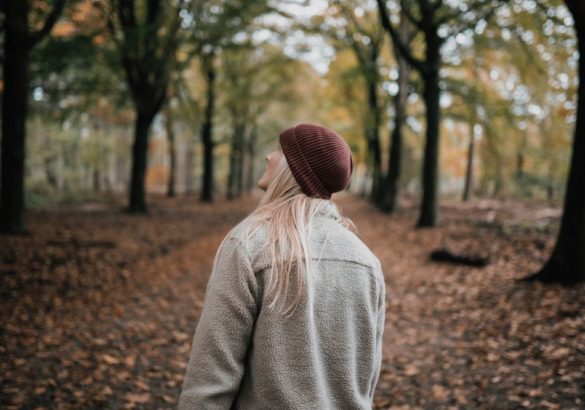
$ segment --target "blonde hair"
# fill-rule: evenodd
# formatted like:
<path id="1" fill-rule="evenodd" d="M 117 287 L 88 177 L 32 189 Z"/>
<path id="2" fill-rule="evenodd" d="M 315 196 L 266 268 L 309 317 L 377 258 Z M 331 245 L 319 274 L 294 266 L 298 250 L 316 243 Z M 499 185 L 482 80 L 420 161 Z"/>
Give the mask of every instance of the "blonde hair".
<path id="1" fill-rule="evenodd" d="M 313 272 L 312 249 L 310 249 L 312 228 L 311 220 L 325 206 L 333 204 L 339 215 L 339 222 L 347 228 L 357 233 L 357 227 L 350 219 L 342 215 L 336 204 L 331 200 L 307 196 L 296 181 L 283 154 L 274 171 L 274 175 L 257 207 L 243 222 L 243 227 L 239 238 L 244 244 L 256 230 L 263 226 L 267 228 L 267 237 L 262 249 L 268 246 L 271 260 L 268 273 L 268 283 L 266 291 L 273 296 L 268 306 L 272 310 L 278 305 L 280 314 L 290 316 L 295 311 L 307 289 L 306 297 L 312 298 L 311 285 L 313 278 Z M 292 285 L 296 288 L 294 300 L 287 305 L 287 299 Z"/>

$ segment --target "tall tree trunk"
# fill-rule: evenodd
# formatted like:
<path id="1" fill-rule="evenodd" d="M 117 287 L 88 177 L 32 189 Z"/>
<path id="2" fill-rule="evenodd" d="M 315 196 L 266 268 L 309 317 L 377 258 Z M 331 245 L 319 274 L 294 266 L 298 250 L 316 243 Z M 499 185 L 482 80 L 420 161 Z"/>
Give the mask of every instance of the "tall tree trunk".
<path id="1" fill-rule="evenodd" d="M 168 141 L 169 157 L 170 161 L 169 170 L 169 174 L 167 190 L 167 197 L 174 197 L 176 193 L 175 190 L 176 172 L 177 164 L 176 166 L 177 159 L 176 152 L 175 135 L 173 127 L 173 119 L 171 109 L 169 106 L 167 106 L 165 112 L 166 121 L 165 122 L 167 139 Z"/>
<path id="2" fill-rule="evenodd" d="M 425 85 L 424 96 L 426 115 L 426 140 L 423 164 L 423 195 L 419 219 L 417 223 L 417 227 L 431 227 L 435 226 L 437 221 L 438 200 L 439 146 L 440 143 L 439 138 L 440 105 L 439 70 L 438 63 L 434 63 L 424 77 L 424 81 Z M 433 44 L 429 44 L 426 48 L 432 48 Z M 431 61 L 428 57 L 426 61 Z"/>
<path id="3" fill-rule="evenodd" d="M 62 11 L 66 0 L 56 0 L 50 12 L 37 32 L 30 32 L 28 25 L 30 6 L 30 1 L 5 1 L 1 8 L 4 13 L 3 27 L 4 31 L 3 91 L 2 100 L 2 150 L 0 204 L 0 232 L 9 233 L 27 233 L 24 222 L 25 200 L 25 154 L 26 120 L 29 82 L 28 73 L 29 54 L 31 49 L 42 39 L 48 35 Z"/>
<path id="4" fill-rule="evenodd" d="M 579 55 L 578 71 L 579 79 L 577 103 L 577 117 L 573 142 L 573 147 L 563 212 L 560 228 L 556 244 L 550 258 L 539 272 L 524 279 L 531 280 L 536 279 L 545 282 L 557 282 L 569 284 L 585 281 L 585 160 L 585 107 L 585 49 L 585 3 L 575 0 L 571 1 L 567 0 L 566 2 L 573 15 L 577 35 Z"/>
<path id="5" fill-rule="evenodd" d="M 377 93 L 378 82 L 377 73 L 368 75 L 368 99 L 369 115 L 370 119 L 368 124 L 369 138 L 371 142 L 373 163 L 372 164 L 373 177 L 372 180 L 372 189 L 370 195 L 371 200 L 376 204 L 380 204 L 382 195 L 381 196 L 382 176 L 381 165 L 382 161 L 381 152 L 379 131 L 380 127 L 380 111 Z M 375 60 L 370 62 L 377 70 L 377 56 Z"/>
<path id="6" fill-rule="evenodd" d="M 202 57 L 204 71 L 207 83 L 207 99 L 204 117 L 204 122 L 202 128 L 202 140 L 204 147 L 204 164 L 201 196 L 200 199 L 206 202 L 212 202 L 214 186 L 213 181 L 213 151 L 214 145 L 212 133 L 213 133 L 213 117 L 215 100 L 214 89 L 216 72 L 213 64 L 214 54 L 210 53 Z"/>
<path id="7" fill-rule="evenodd" d="M 255 186 L 255 161 L 256 147 L 258 135 L 257 127 L 255 123 L 251 130 L 247 143 L 247 150 L 248 154 L 247 156 L 248 160 L 247 183 L 247 191 L 251 191 Z"/>
<path id="8" fill-rule="evenodd" d="M 148 213 L 145 195 L 145 177 L 147 165 L 148 145 L 150 127 L 155 116 L 151 113 L 146 113 L 139 111 L 137 106 L 137 113 L 135 123 L 135 136 L 132 153 L 133 157 L 131 176 L 129 202 L 129 212 L 134 213 Z"/>
<path id="9" fill-rule="evenodd" d="M 233 131 L 230 145 L 229 164 L 228 177 L 227 188 L 227 192 L 226 196 L 229 201 L 235 197 L 236 180 L 237 176 L 238 150 L 238 137 L 239 129 L 240 125 L 237 120 L 234 120 L 234 127 Z"/>
<path id="10" fill-rule="evenodd" d="M 29 50 L 27 46 L 28 26 L 28 7 L 25 1 L 10 1 L 4 7 L 5 12 L 3 78 L 4 90 L 2 96 L 2 165 L 0 208 L 0 231 L 7 233 L 25 233 L 24 214 L 25 205 L 24 182 L 26 119 L 28 91 L 28 72 Z"/>
<path id="11" fill-rule="evenodd" d="M 468 148 L 467 165 L 465 181 L 463 197 L 463 201 L 468 202 L 472 194 L 473 188 L 473 169 L 475 150 L 475 135 L 474 128 L 475 124 L 470 123 L 470 131 Z"/>
<path id="12" fill-rule="evenodd" d="M 244 172 L 245 143 L 246 127 L 245 123 L 242 123 L 239 129 L 238 138 L 238 150 L 237 167 L 236 190 L 236 194 L 238 197 L 242 195 L 243 190 Z"/>
<path id="13" fill-rule="evenodd" d="M 406 118 L 406 105 L 407 103 L 410 68 L 404 57 L 394 47 L 395 57 L 398 63 L 398 91 L 394 99 L 395 116 L 393 129 L 391 135 L 390 149 L 388 159 L 388 168 L 385 185 L 385 197 L 382 206 L 384 212 L 391 213 L 395 211 L 397 206 L 402 155 L 403 135 L 402 131 Z M 403 12 L 401 16 L 399 30 L 399 36 L 405 45 L 409 43 L 410 32 L 410 28 L 408 20 Z"/>
<path id="14" fill-rule="evenodd" d="M 100 169 L 96 166 L 93 170 L 93 191 L 96 192 L 100 192 L 101 190 L 101 174 Z"/>
<path id="15" fill-rule="evenodd" d="M 185 152 L 185 193 L 188 195 L 194 193 L 195 190 L 194 185 L 194 169 L 195 149 L 195 145 L 194 136 L 191 134 L 187 140 Z"/>

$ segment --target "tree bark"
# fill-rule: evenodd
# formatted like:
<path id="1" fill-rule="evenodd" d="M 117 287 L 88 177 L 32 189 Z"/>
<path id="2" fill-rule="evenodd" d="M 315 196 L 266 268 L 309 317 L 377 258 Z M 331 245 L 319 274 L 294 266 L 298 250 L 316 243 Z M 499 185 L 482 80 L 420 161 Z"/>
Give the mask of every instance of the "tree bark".
<path id="1" fill-rule="evenodd" d="M 170 162 L 169 167 L 169 174 L 167 190 L 167 197 L 174 197 L 176 193 L 175 188 L 177 161 L 175 141 L 175 135 L 173 127 L 173 119 L 171 109 L 168 105 L 165 114 L 166 119 L 165 124 L 168 143 L 169 157 Z"/>
<path id="2" fill-rule="evenodd" d="M 439 149 L 439 129 L 440 109 L 439 100 L 440 96 L 438 59 L 435 62 L 424 76 L 425 89 L 424 93 L 426 124 L 426 139 L 422 172 L 423 176 L 423 193 L 420 214 L 417 224 L 418 227 L 432 227 L 436 225 L 438 205 L 437 201 L 438 197 Z M 427 40 L 427 48 L 433 47 L 428 38 Z M 431 59 L 427 57 L 427 60 L 430 64 Z M 438 48 L 436 51 L 438 57 Z"/>
<path id="3" fill-rule="evenodd" d="M 202 126 L 202 138 L 204 153 L 204 164 L 201 196 L 200 199 L 205 202 L 212 202 L 214 186 L 213 181 L 213 164 L 214 160 L 213 153 L 214 144 L 212 135 L 213 131 L 213 118 L 215 99 L 215 79 L 216 75 L 213 63 L 214 57 L 214 53 L 202 56 L 203 68 L 207 84 L 207 99 L 204 117 L 204 122 Z"/>
<path id="4" fill-rule="evenodd" d="M 258 134 L 256 125 L 254 125 L 251 130 L 246 146 L 247 146 L 247 158 L 248 162 L 247 179 L 247 191 L 251 191 L 255 186 L 255 162 L 256 146 Z"/>
<path id="5" fill-rule="evenodd" d="M 39 30 L 33 32 L 29 32 L 28 21 L 30 6 L 30 1 L 5 1 L 1 8 L 4 13 L 4 43 L 2 112 L 1 174 L 0 205 L 0 232 L 14 234 L 27 232 L 24 221 L 25 201 L 25 191 L 24 186 L 25 180 L 26 116 L 27 112 L 29 77 L 28 67 L 30 50 L 41 40 L 49 34 L 64 6 L 65 0 L 57 0 Z"/>
<path id="6" fill-rule="evenodd" d="M 194 161 L 196 152 L 195 151 L 195 137 L 191 135 L 187 141 L 185 153 L 185 193 L 188 195 L 195 193 L 194 180 Z"/>
<path id="7" fill-rule="evenodd" d="M 137 110 L 137 114 L 135 122 L 135 137 L 133 147 L 133 160 L 131 173 L 131 177 L 129 201 L 129 212 L 134 213 L 148 213 L 145 195 L 145 177 L 147 164 L 148 144 L 149 134 L 154 115 L 150 113 L 144 113 Z"/>
<path id="8" fill-rule="evenodd" d="M 227 191 L 226 198 L 229 200 L 233 199 L 236 195 L 235 193 L 237 173 L 238 154 L 238 136 L 240 124 L 236 120 L 235 123 L 230 144 L 229 165 Z"/>
<path id="9" fill-rule="evenodd" d="M 475 124 L 470 123 L 470 132 L 468 150 L 467 166 L 466 173 L 464 190 L 463 195 L 463 201 L 466 202 L 470 200 L 472 194 L 473 188 L 473 169 L 475 150 L 475 135 L 474 128 Z"/>
<path id="10" fill-rule="evenodd" d="M 404 57 L 394 48 L 395 57 L 398 63 L 398 91 L 394 99 L 395 114 L 394 125 L 391 135 L 391 141 L 388 162 L 388 169 L 386 179 L 385 197 L 382 206 L 382 210 L 387 213 L 393 213 L 397 207 L 401 168 L 403 137 L 403 126 L 406 120 L 406 108 L 408 93 L 407 89 L 409 82 L 410 68 Z M 402 12 L 400 22 L 399 33 L 399 37 L 405 44 L 409 44 L 410 31 L 410 27 L 407 19 Z"/>
<path id="11" fill-rule="evenodd" d="M 246 127 L 245 123 L 242 123 L 239 129 L 238 138 L 238 150 L 237 167 L 236 190 L 236 194 L 239 198 L 241 196 L 243 191 L 244 175 L 245 140 L 246 132 Z"/>
<path id="12" fill-rule="evenodd" d="M 2 100 L 2 179 L 0 210 L 0 231 L 7 233 L 26 233 L 24 221 L 25 197 L 24 191 L 25 131 L 28 91 L 28 71 L 29 49 L 26 45 L 28 33 L 27 25 L 28 11 L 27 2 L 9 2 L 5 6 L 5 26 L 3 71 L 4 89 Z"/>
<path id="13" fill-rule="evenodd" d="M 566 2 L 573 15 L 577 36 L 579 55 L 578 71 L 579 79 L 577 102 L 577 118 L 574 134 L 572 155 L 560 228 L 556 244 L 549 259 L 540 271 L 523 280 L 539 280 L 543 282 L 557 282 L 567 284 L 572 284 L 585 281 L 585 160 L 585 107 L 585 49 L 585 3 L 567 0 Z"/>
<path id="14" fill-rule="evenodd" d="M 368 134 L 368 138 L 371 142 L 372 156 L 373 161 L 372 166 L 373 173 L 372 182 L 372 188 L 370 196 L 373 203 L 380 204 L 382 196 L 381 193 L 382 180 L 381 161 L 382 163 L 379 131 L 380 127 L 380 116 L 377 92 L 378 84 L 377 73 L 375 74 L 366 74 L 368 85 L 368 105 L 369 109 Z M 377 67 L 377 61 L 370 61 L 371 64 Z"/>

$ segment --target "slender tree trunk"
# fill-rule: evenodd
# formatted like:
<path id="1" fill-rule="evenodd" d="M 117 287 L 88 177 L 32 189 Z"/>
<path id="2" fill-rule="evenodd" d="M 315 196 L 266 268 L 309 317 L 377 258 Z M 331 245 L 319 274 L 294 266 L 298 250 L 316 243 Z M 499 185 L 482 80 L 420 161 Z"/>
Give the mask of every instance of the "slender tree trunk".
<path id="1" fill-rule="evenodd" d="M 93 191 L 96 192 L 100 192 L 101 190 L 101 174 L 100 169 L 96 167 L 96 168 L 93 169 Z"/>
<path id="2" fill-rule="evenodd" d="M 145 191 L 145 177 L 147 165 L 148 146 L 149 134 L 154 115 L 150 113 L 144 113 L 138 110 L 138 106 L 135 124 L 135 136 L 132 153 L 133 155 L 133 160 L 131 174 L 130 192 L 129 199 L 129 212 L 134 213 L 148 213 L 146 202 Z"/>
<path id="3" fill-rule="evenodd" d="M 433 64 L 431 69 L 426 74 L 424 80 L 425 84 L 424 97 L 426 113 L 426 140 L 423 165 L 423 195 L 419 219 L 417 223 L 417 227 L 431 227 L 435 226 L 437 221 L 438 199 L 439 148 L 440 138 L 439 131 L 440 109 L 439 101 L 440 97 L 439 78 L 439 73 L 438 64 Z M 433 47 L 429 45 L 426 47 Z"/>
<path id="4" fill-rule="evenodd" d="M 175 139 L 175 135 L 173 127 L 173 119 L 172 115 L 171 108 L 167 106 L 165 113 L 166 121 L 165 121 L 168 144 L 170 164 L 169 167 L 169 174 L 167 190 L 167 197 L 174 197 L 176 193 L 175 188 L 177 161 Z"/>
<path id="5" fill-rule="evenodd" d="M 238 156 L 237 167 L 236 190 L 236 194 L 238 197 L 242 195 L 243 190 L 244 174 L 245 140 L 246 131 L 246 127 L 245 123 L 242 123 L 239 130 L 238 137 Z"/>
<path id="6" fill-rule="evenodd" d="M 195 191 L 194 186 L 194 169 L 195 149 L 195 145 L 194 136 L 189 136 L 187 142 L 187 146 L 185 152 L 185 192 L 187 195 L 191 194 Z"/>
<path id="7" fill-rule="evenodd" d="M 237 173 L 238 140 L 238 135 L 240 126 L 237 120 L 233 121 L 235 123 L 230 144 L 229 165 L 228 178 L 226 199 L 230 200 L 235 197 L 235 189 Z"/>
<path id="8" fill-rule="evenodd" d="M 204 152 L 204 164 L 201 196 L 200 199 L 206 202 L 212 202 L 214 189 L 213 178 L 213 164 L 214 160 L 213 153 L 214 144 L 213 139 L 213 118 L 215 99 L 214 90 L 216 73 L 213 64 L 214 54 L 211 54 L 203 56 L 203 63 L 207 84 L 207 100 L 204 121 L 202 128 L 202 137 Z"/>
<path id="9" fill-rule="evenodd" d="M 255 161 L 256 147 L 258 134 L 256 125 L 254 125 L 251 130 L 247 143 L 247 150 L 248 154 L 247 156 L 248 160 L 247 183 L 247 190 L 250 191 L 255 187 Z"/>
<path id="10" fill-rule="evenodd" d="M 547 200 L 551 203 L 552 203 L 554 199 L 555 189 L 555 170 L 557 167 L 556 161 L 552 160 L 549 163 L 548 177 L 547 192 Z"/>
<path id="11" fill-rule="evenodd" d="M 398 63 L 398 91 L 394 99 L 395 114 L 394 125 L 391 135 L 391 141 L 388 159 L 388 169 L 386 179 L 386 185 L 385 196 L 382 208 L 384 212 L 391 213 L 395 211 L 397 207 L 401 168 L 403 137 L 402 131 L 406 118 L 406 105 L 407 103 L 410 68 L 407 62 L 398 51 L 395 47 L 395 57 Z M 405 45 L 409 43 L 410 29 L 409 23 L 406 17 L 403 13 L 401 17 L 399 31 L 399 36 Z"/>
<path id="12" fill-rule="evenodd" d="M 48 158 L 45 158 L 44 163 L 45 174 L 46 176 L 47 182 L 52 189 L 54 190 L 58 189 L 58 179 L 54 169 L 55 159 L 54 155 Z"/>
<path id="13" fill-rule="evenodd" d="M 24 182 L 26 121 L 28 90 L 28 72 L 29 50 L 27 45 L 28 27 L 27 19 L 28 15 L 28 7 L 25 1 L 15 1 L 4 6 L 5 12 L 3 78 L 4 90 L 2 96 L 2 147 L 0 213 L 0 231 L 6 233 L 27 233 L 24 222 L 25 199 Z"/>
<path id="14" fill-rule="evenodd" d="M 470 132 L 468 150 L 467 166 L 466 173 L 464 190 L 463 197 L 463 201 L 468 202 L 472 194 L 473 188 L 473 169 L 475 150 L 475 137 L 474 128 L 475 124 L 471 123 L 470 126 Z"/>
<path id="15" fill-rule="evenodd" d="M 366 166 L 363 173 L 360 189 L 360 197 L 365 199 L 368 195 L 368 187 L 369 185 L 371 188 L 371 184 L 367 185 L 372 171 L 373 166 Z M 372 163 L 372 158 L 373 154 L 371 145 L 372 145 L 370 140 L 368 140 L 368 148 L 366 152 L 366 164 Z"/>
<path id="16" fill-rule="evenodd" d="M 550 258 L 539 272 L 524 279 L 531 280 L 536 279 L 545 282 L 557 282 L 569 284 L 585 281 L 585 160 L 585 108 L 585 50 L 585 4 L 578 1 L 566 1 L 573 14 L 578 41 L 579 59 L 578 67 L 579 79 L 577 103 L 577 118 L 574 135 L 572 155 L 560 228 L 556 244 Z"/>
<path id="17" fill-rule="evenodd" d="M 380 138 L 379 134 L 380 124 L 380 119 L 379 106 L 377 92 L 378 81 L 377 80 L 377 75 L 371 74 L 368 80 L 368 103 L 370 114 L 370 120 L 368 126 L 369 138 L 371 142 L 373 163 L 372 166 L 373 175 L 372 182 L 372 189 L 370 195 L 372 201 L 376 204 L 380 204 L 381 196 L 382 177 L 381 164 L 382 160 L 381 155 Z M 377 67 L 376 62 L 371 62 L 371 64 Z"/>
<path id="18" fill-rule="evenodd" d="M 527 141 L 527 131 L 525 131 L 522 138 L 521 145 L 518 149 L 516 156 L 516 172 L 515 176 L 520 188 L 522 188 L 521 185 L 523 179 L 524 173 L 524 164 L 525 162 L 524 153 L 526 149 Z"/>

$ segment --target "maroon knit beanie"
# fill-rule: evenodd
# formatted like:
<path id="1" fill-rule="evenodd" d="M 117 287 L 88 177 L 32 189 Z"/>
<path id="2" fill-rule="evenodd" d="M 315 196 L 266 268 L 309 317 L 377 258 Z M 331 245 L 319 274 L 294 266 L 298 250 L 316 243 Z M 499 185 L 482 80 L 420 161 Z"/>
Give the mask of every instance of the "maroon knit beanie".
<path id="1" fill-rule="evenodd" d="M 300 124 L 282 131 L 279 135 L 279 142 L 293 176 L 305 194 L 310 197 L 318 197 L 330 200 L 332 194 L 343 190 L 348 186 L 353 169 L 353 162 L 350 147 L 342 137 L 334 131 L 319 125 L 307 124 Z"/>

